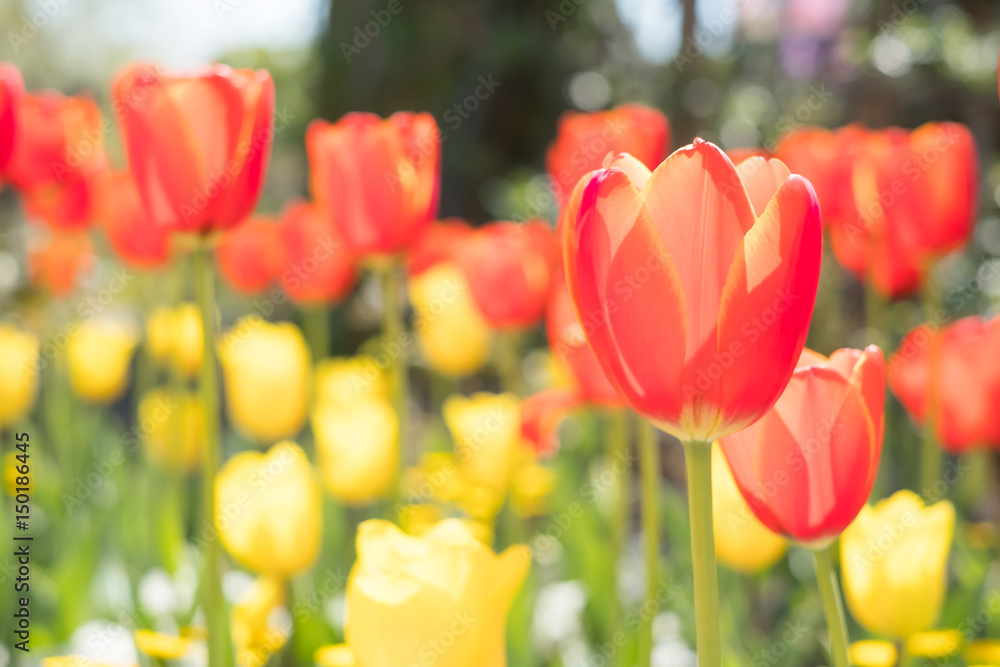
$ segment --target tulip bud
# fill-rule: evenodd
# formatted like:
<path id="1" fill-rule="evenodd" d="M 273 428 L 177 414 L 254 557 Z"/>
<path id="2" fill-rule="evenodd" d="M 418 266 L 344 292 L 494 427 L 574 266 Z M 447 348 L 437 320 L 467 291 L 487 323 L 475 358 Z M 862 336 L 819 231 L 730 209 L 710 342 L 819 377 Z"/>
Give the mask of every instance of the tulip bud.
<path id="1" fill-rule="evenodd" d="M 111 403 L 123 394 L 128 382 L 129 368 L 134 351 L 138 343 L 138 336 L 134 326 L 129 322 L 107 318 L 102 318 L 81 323 L 75 332 L 70 334 L 66 346 L 67 369 L 71 388 L 80 399 L 95 403 Z"/>
<path id="2" fill-rule="evenodd" d="M 9 427 L 31 410 L 35 402 L 38 384 L 39 341 L 33 334 L 21 331 L 9 324 L 0 324 L 0 348 L 4 352 L 0 356 L 0 428 Z"/>
<path id="3" fill-rule="evenodd" d="M 464 481 L 502 493 L 506 491 L 520 444 L 521 430 L 520 405 L 516 396 L 510 393 L 496 394 L 482 392 L 469 397 L 455 395 L 447 398 L 443 406 L 443 417 L 453 439 L 460 470 Z"/>
<path id="4" fill-rule="evenodd" d="M 329 494 L 348 504 L 364 504 L 385 496 L 395 480 L 399 454 L 398 425 L 392 406 L 387 401 L 365 400 L 348 407 L 324 406 L 313 413 L 312 424 L 322 478 Z"/>
<path id="5" fill-rule="evenodd" d="M 143 442 L 152 461 L 169 469 L 191 473 L 201 465 L 204 451 L 206 421 L 204 408 L 197 395 L 188 391 L 172 393 L 158 388 L 146 393 L 140 401 L 138 412 L 139 425 L 142 430 Z"/>

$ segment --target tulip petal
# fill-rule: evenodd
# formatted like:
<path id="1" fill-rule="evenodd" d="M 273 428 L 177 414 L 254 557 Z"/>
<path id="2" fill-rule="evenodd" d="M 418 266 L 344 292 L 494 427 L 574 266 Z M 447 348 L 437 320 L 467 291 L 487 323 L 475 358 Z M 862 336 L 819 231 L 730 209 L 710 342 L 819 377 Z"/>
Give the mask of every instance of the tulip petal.
<path id="1" fill-rule="evenodd" d="M 791 173 L 787 166 L 781 161 L 775 158 L 767 159 L 757 156 L 753 156 L 741 162 L 735 167 L 750 199 L 753 209 L 758 217 L 763 213 L 771 199 Z"/>

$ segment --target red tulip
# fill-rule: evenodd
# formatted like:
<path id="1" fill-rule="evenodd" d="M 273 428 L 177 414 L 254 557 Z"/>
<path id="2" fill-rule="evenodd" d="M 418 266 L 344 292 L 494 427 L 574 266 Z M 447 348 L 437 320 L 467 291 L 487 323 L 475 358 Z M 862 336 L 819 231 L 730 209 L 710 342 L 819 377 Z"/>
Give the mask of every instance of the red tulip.
<path id="1" fill-rule="evenodd" d="M 32 285 L 56 297 L 62 297 L 69 293 L 81 278 L 90 271 L 95 262 L 92 243 L 86 231 L 53 229 L 48 231 L 39 242 L 29 244 L 28 257 L 29 278 Z"/>
<path id="2" fill-rule="evenodd" d="M 1000 318 L 985 320 L 976 315 L 958 320 L 937 333 L 925 325 L 912 331 L 904 338 L 889 364 L 889 385 L 914 420 L 925 425 L 929 402 L 933 411 L 932 421 L 938 438 L 945 448 L 956 453 L 978 446 L 1000 447 L 1000 421 L 997 417 L 997 410 L 1000 405 L 1000 368 L 995 361 L 1000 358 Z"/>
<path id="3" fill-rule="evenodd" d="M 228 229 L 241 223 L 252 213 L 262 191 L 273 137 L 274 89 L 270 74 L 264 70 L 231 69 L 218 64 L 191 75 L 172 75 L 145 63 L 128 66 L 113 81 L 114 105 L 137 188 L 153 222 L 174 231 L 205 233 Z"/>
<path id="4" fill-rule="evenodd" d="M 832 249 L 840 262 L 862 280 L 870 280 L 877 291 L 888 297 L 904 296 L 920 288 L 935 260 L 963 245 L 971 233 L 976 212 L 978 177 L 978 160 L 974 139 L 966 127 L 952 123 L 930 123 L 910 132 L 896 128 L 871 133 L 865 143 L 865 148 L 854 161 L 852 183 L 857 215 L 854 220 L 835 221 L 831 228 Z"/>
<path id="5" fill-rule="evenodd" d="M 6 171 L 7 164 L 12 154 L 17 128 L 18 105 L 24 93 L 24 86 L 19 70 L 13 65 L 6 63 L 0 63 L 0 180 L 2 180 Z"/>
<path id="6" fill-rule="evenodd" d="M 334 124 L 321 120 L 313 121 L 308 128 L 306 140 L 311 172 L 310 185 L 314 199 L 332 218 L 349 248 L 357 255 L 389 255 L 405 250 L 418 239 L 437 214 L 440 183 L 440 133 L 432 115 L 425 113 L 399 112 L 386 119 L 367 113 L 350 113 Z"/>
<path id="7" fill-rule="evenodd" d="M 559 425 L 566 414 L 583 404 L 578 388 L 572 387 L 553 387 L 521 400 L 521 437 L 539 455 L 550 456 L 557 452 L 559 448 L 557 433 Z"/>
<path id="8" fill-rule="evenodd" d="M 454 248 L 454 259 L 465 275 L 476 303 L 489 324 L 498 329 L 514 329 L 530 327 L 539 321 L 544 311 L 550 288 L 552 272 L 558 261 L 558 250 L 553 232 L 544 223 L 532 222 L 520 224 L 512 222 L 494 222 L 477 229 Z"/>
<path id="9" fill-rule="evenodd" d="M 150 223 L 130 173 L 126 170 L 107 175 L 102 184 L 99 215 L 105 234 L 112 248 L 125 264 L 138 269 L 149 269 L 165 265 L 170 259 L 170 242 L 165 230 Z"/>
<path id="10" fill-rule="evenodd" d="M 43 220 L 55 228 L 78 229 L 88 226 L 95 216 L 99 198 L 101 181 L 106 174 L 107 164 L 104 148 L 104 135 L 106 131 L 99 109 L 92 100 L 82 97 L 66 97 L 55 91 L 23 94 L 16 104 L 17 123 L 14 144 L 6 166 L 6 174 L 12 184 L 22 192 L 28 213 L 31 217 Z"/>
<path id="11" fill-rule="evenodd" d="M 583 175 L 601 167 L 608 153 L 629 153 L 650 168 L 654 168 L 666 156 L 670 141 L 670 131 L 668 119 L 657 110 L 635 103 L 620 106 L 608 111 L 588 113 L 566 112 L 560 117 L 557 137 L 549 147 L 547 154 L 547 170 L 557 197 L 564 201 Z"/>
<path id="12" fill-rule="evenodd" d="M 302 202 L 288 207 L 278 227 L 284 256 L 279 278 L 283 288 L 294 302 L 306 304 L 326 304 L 340 301 L 354 286 L 357 273 L 354 259 L 343 240 L 324 212 L 314 205 Z"/>
<path id="13" fill-rule="evenodd" d="M 716 145 L 700 140 L 672 154 L 650 174 L 633 174 L 613 166 L 599 171 L 588 181 L 578 213 L 564 232 L 566 276 L 578 318 L 606 374 L 632 408 L 657 426 L 685 440 L 711 440 L 751 425 L 773 405 L 791 376 L 805 340 L 815 300 L 821 260 L 821 226 L 818 205 L 810 183 L 798 175 L 787 175 L 777 188 L 777 176 L 786 172 L 778 161 L 755 158 L 741 164 L 739 171 Z M 756 210 L 767 194 L 772 194 L 766 207 Z"/>
<path id="14" fill-rule="evenodd" d="M 407 258 L 407 267 L 409 275 L 415 276 L 441 262 L 452 261 L 456 249 L 474 230 L 463 220 L 456 218 L 449 218 L 435 223 L 426 229 L 410 249 Z"/>
<path id="15" fill-rule="evenodd" d="M 756 516 L 771 530 L 804 543 L 822 544 L 835 538 L 851 523 L 864 506 L 875 479 L 880 456 L 884 426 L 885 364 L 880 348 L 871 345 L 866 350 L 840 349 L 828 359 L 810 350 L 804 350 L 795 372 L 775 406 L 751 426 L 719 440 L 741 492 Z"/>
<path id="16" fill-rule="evenodd" d="M 222 278 L 236 291 L 245 294 L 253 294 L 261 292 L 272 284 L 281 268 L 282 260 L 281 242 L 276 221 L 270 217 L 254 216 L 241 225 L 225 232 L 221 238 L 215 255 Z"/>

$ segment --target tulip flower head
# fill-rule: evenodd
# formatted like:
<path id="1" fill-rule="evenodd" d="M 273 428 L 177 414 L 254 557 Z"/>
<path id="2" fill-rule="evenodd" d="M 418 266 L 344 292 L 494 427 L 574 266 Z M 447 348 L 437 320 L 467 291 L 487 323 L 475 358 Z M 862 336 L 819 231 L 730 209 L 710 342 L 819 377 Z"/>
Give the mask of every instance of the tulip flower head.
<path id="1" fill-rule="evenodd" d="M 855 619 L 871 632 L 899 639 L 930 628 L 936 623 L 944 600 L 947 581 L 947 563 L 955 525 L 955 510 L 950 502 L 944 500 L 926 508 L 921 498 L 909 490 L 902 490 L 872 506 L 865 506 L 854 523 L 843 533 L 840 543 L 843 583 L 847 605 Z"/>
<path id="2" fill-rule="evenodd" d="M 338 644 L 324 646 L 316 650 L 313 656 L 313 660 L 318 667 L 357 667 L 357 663 L 355 659 L 353 651 L 345 644 Z"/>
<path id="3" fill-rule="evenodd" d="M 332 496 L 348 504 L 357 505 L 369 503 L 388 494 L 396 477 L 399 454 L 399 432 L 397 419 L 390 401 L 363 399 L 349 405 L 341 406 L 326 404 L 317 408 L 312 415 L 312 425 L 322 478 L 327 492 Z"/>
<path id="4" fill-rule="evenodd" d="M 287 584 L 279 578 L 268 576 L 257 578 L 232 608 L 230 625 L 237 656 L 237 664 L 246 666 L 263 665 L 285 645 L 291 633 L 291 626 L 280 612 L 288 613 L 285 608 L 286 598 L 285 589 Z"/>
<path id="5" fill-rule="evenodd" d="M 385 119 L 369 113 L 349 113 L 333 125 L 323 120 L 314 120 L 307 129 L 306 143 L 310 166 L 310 187 L 313 198 L 332 219 L 352 252 L 357 256 L 392 255 L 404 250 L 414 243 L 437 215 L 440 184 L 440 150 L 441 136 L 433 116 L 426 113 L 399 112 Z"/>
<path id="6" fill-rule="evenodd" d="M 216 254 L 216 259 L 223 279 L 235 290 L 244 294 L 255 294 L 261 292 L 270 286 L 280 271 L 283 257 L 280 248 L 280 241 L 277 225 L 273 219 L 263 216 L 254 216 L 238 227 L 225 232 L 220 239 Z"/>
<path id="7" fill-rule="evenodd" d="M 93 244 L 85 231 L 52 229 L 40 229 L 40 234 L 29 236 L 28 259 L 28 268 L 31 284 L 43 290 L 54 297 L 63 297 L 70 293 L 82 279 L 88 275 L 95 263 Z"/>
<path id="8" fill-rule="evenodd" d="M 13 152 L 17 131 L 18 104 L 24 93 L 24 84 L 20 73 L 16 67 L 8 63 L 0 63 L 0 183 L 4 180 L 7 165 Z"/>
<path id="9" fill-rule="evenodd" d="M 372 357 L 361 355 L 352 357 L 324 359 L 317 363 L 315 369 L 316 405 L 320 408 L 327 407 L 347 408 L 364 401 L 389 401 L 390 397 L 388 381 L 383 370 Z"/>
<path id="10" fill-rule="evenodd" d="M 73 333 L 69 335 L 66 345 L 67 370 L 71 389 L 79 398 L 92 403 L 111 403 L 121 396 L 127 386 L 132 356 L 139 341 L 138 328 L 128 321 L 109 318 L 100 318 L 80 323 Z"/>
<path id="11" fill-rule="evenodd" d="M 854 520 L 866 501 L 874 482 L 880 457 L 884 424 L 885 363 L 880 349 L 873 345 L 865 350 L 841 349 L 828 359 L 806 348 L 790 381 L 774 407 L 752 426 L 720 440 L 740 491 L 759 519 L 772 531 L 813 546 L 826 546 Z"/>
<path id="12" fill-rule="evenodd" d="M 781 162 L 753 157 L 736 168 L 721 150 L 709 142 L 700 140 L 675 152 L 651 173 L 629 156 L 613 158 L 583 185 L 580 207 L 564 231 L 565 272 L 578 319 L 606 375 L 633 409 L 658 427 L 685 440 L 709 441 L 740 430 L 760 418 L 773 404 L 791 376 L 805 341 L 815 299 L 821 259 L 821 225 L 816 196 L 807 180 L 789 173 Z"/>
<path id="13" fill-rule="evenodd" d="M 162 389 L 154 389 L 143 396 L 139 403 L 138 418 L 143 427 L 141 437 L 148 455 L 153 462 L 170 470 L 190 472 L 198 469 L 203 459 L 206 424 L 204 408 L 196 395 L 190 392 L 171 393 Z"/>
<path id="14" fill-rule="evenodd" d="M 265 453 L 245 450 L 229 459 L 217 474 L 215 491 L 216 525 L 223 545 L 233 557 L 255 572 L 280 577 L 288 577 L 310 568 L 318 557 L 322 530 L 321 495 L 308 460 L 302 449 L 293 443 L 286 441 L 273 446 Z"/>
<path id="15" fill-rule="evenodd" d="M 176 370 L 184 377 L 193 378 L 197 376 L 201 368 L 204 351 L 204 344 L 201 314 L 197 305 L 192 303 L 181 303 L 173 310 L 171 328 L 170 360 Z"/>
<path id="16" fill-rule="evenodd" d="M 153 269 L 164 265 L 170 260 L 170 241 L 166 230 L 153 224 L 147 216 L 131 174 L 126 170 L 107 175 L 103 182 L 99 217 L 106 236 L 112 248 L 121 260 L 129 266 L 138 269 Z"/>
<path id="17" fill-rule="evenodd" d="M 508 609 L 529 568 L 530 552 L 525 545 L 514 545 L 498 555 L 480 542 L 461 520 L 446 519 L 419 537 L 407 535 L 393 524 L 379 520 L 369 520 L 359 525 L 357 537 L 357 559 L 348 578 L 346 640 L 359 664 L 368 667 L 395 667 L 409 664 L 433 643 L 446 636 L 450 641 L 447 649 L 435 653 L 435 667 L 468 667 L 472 665 L 502 667 L 506 665 L 504 631 Z M 396 628 L 391 641 L 386 641 L 386 627 Z"/>
<path id="18" fill-rule="evenodd" d="M 278 274 L 282 287 L 294 302 L 309 305 L 337 303 L 343 299 L 354 286 L 357 275 L 356 263 L 336 228 L 317 206 L 300 202 L 290 206 L 283 215 L 279 228 L 279 236 L 282 259 Z"/>
<path id="19" fill-rule="evenodd" d="M 474 229 L 464 220 L 456 218 L 449 218 L 434 223 L 425 230 L 410 249 L 407 258 L 407 268 L 410 276 L 416 276 L 439 263 L 453 261 L 457 249 L 461 243 Z"/>
<path id="20" fill-rule="evenodd" d="M 39 372 L 39 341 L 35 335 L 21 330 L 9 324 L 0 323 L 0 350 L 4 350 L 0 357 L 0 429 L 8 428 L 32 410 L 37 396 Z"/>
<path id="21" fill-rule="evenodd" d="M 146 210 L 152 222 L 172 231 L 206 233 L 232 228 L 247 219 L 254 208 L 262 190 L 273 137 L 274 87 L 270 74 L 264 70 L 233 69 L 219 64 L 188 75 L 169 73 L 149 64 L 135 63 L 122 70 L 113 81 L 112 92 L 129 163 Z"/>
<path id="22" fill-rule="evenodd" d="M 482 392 L 469 397 L 454 395 L 445 400 L 443 407 L 443 417 L 455 443 L 455 449 L 463 477 L 470 483 L 494 491 L 506 491 L 517 457 L 521 434 L 521 418 L 519 401 L 514 394 L 494 394 Z"/>

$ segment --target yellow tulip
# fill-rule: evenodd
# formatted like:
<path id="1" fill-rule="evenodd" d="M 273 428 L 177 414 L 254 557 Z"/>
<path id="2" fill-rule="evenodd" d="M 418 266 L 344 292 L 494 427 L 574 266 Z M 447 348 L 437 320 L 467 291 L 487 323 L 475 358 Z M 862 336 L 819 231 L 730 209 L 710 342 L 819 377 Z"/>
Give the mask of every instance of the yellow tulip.
<path id="1" fill-rule="evenodd" d="M 153 389 L 141 398 L 138 410 L 139 425 L 142 435 L 142 440 L 152 461 L 173 470 L 191 472 L 201 465 L 204 449 L 206 421 L 204 408 L 196 394 L 186 391 L 174 394 L 162 389 Z"/>
<path id="2" fill-rule="evenodd" d="M 756 517 L 740 492 L 724 455 L 717 443 L 712 446 L 712 471 L 713 521 L 717 560 L 734 571 L 751 573 L 761 571 L 770 567 L 782 557 L 786 549 L 785 539 L 766 528 Z"/>
<path id="3" fill-rule="evenodd" d="M 348 578 L 346 639 L 360 665 L 367 667 L 397 667 L 417 661 L 437 667 L 502 667 L 506 666 L 504 630 L 507 611 L 530 566 L 530 552 L 525 545 L 512 546 L 499 555 L 478 541 L 462 520 L 446 519 L 420 537 L 409 536 L 388 521 L 370 520 L 359 525 L 357 539 L 358 558 Z"/>
<path id="4" fill-rule="evenodd" d="M 399 513 L 400 525 L 406 533 L 417 536 L 424 534 L 444 518 L 441 507 L 432 503 L 424 503 L 422 504 L 410 504 L 400 508 Z"/>
<path id="5" fill-rule="evenodd" d="M 961 651 L 964 641 L 963 633 L 955 629 L 949 630 L 937 630 L 918 632 L 906 638 L 906 648 L 908 654 L 915 657 L 934 658 L 943 658 L 957 654 Z"/>
<path id="6" fill-rule="evenodd" d="M 849 648 L 849 662 L 856 667 L 895 667 L 898 657 L 898 650 L 893 642 L 878 640 L 863 640 L 852 643 Z"/>
<path id="7" fill-rule="evenodd" d="M 272 324 L 256 318 L 246 317 L 238 321 L 231 331 L 226 334 L 220 345 L 220 359 L 224 373 L 228 415 L 235 426 L 243 432 L 261 442 L 272 442 L 295 435 L 305 422 L 308 407 L 310 371 L 310 353 L 301 331 L 291 323 Z"/>
<path id="8" fill-rule="evenodd" d="M 222 544 L 238 560 L 254 571 L 277 576 L 286 576 L 306 570 L 313 565 L 319 553 L 322 528 L 321 495 L 313 476 L 313 470 L 301 448 L 289 441 L 272 446 L 267 453 L 244 451 L 230 458 L 219 472 L 216 479 L 216 525 Z"/>
<path id="9" fill-rule="evenodd" d="M 557 482 L 557 475 L 554 469 L 534 463 L 529 463 L 519 467 L 513 475 L 511 490 L 511 509 L 519 516 L 526 517 L 539 516 L 546 512 L 549 497 Z"/>
<path id="10" fill-rule="evenodd" d="M 520 405 L 518 398 L 512 393 L 494 394 L 482 392 L 469 397 L 454 395 L 445 400 L 443 407 L 444 420 L 452 436 L 461 473 L 466 483 L 483 486 L 496 491 L 503 491 L 507 488 L 520 445 L 521 432 Z"/>
<path id="11" fill-rule="evenodd" d="M 174 335 L 174 311 L 168 306 L 159 306 L 150 313 L 146 320 L 146 350 L 150 357 L 157 363 L 162 365 L 168 362 L 171 358 Z"/>
<path id="12" fill-rule="evenodd" d="M 398 422 L 392 407 L 387 401 L 367 400 L 346 408 L 327 406 L 318 408 L 313 412 L 312 425 L 319 465 L 326 490 L 332 496 L 350 504 L 364 504 L 387 495 L 395 481 L 399 455 L 399 443 Z"/>
<path id="13" fill-rule="evenodd" d="M 87 657 L 78 655 L 72 655 L 68 656 L 61 656 L 45 658 L 41 660 L 41 667 L 112 667 L 109 663 L 96 661 Z"/>
<path id="14" fill-rule="evenodd" d="M 142 653 L 150 657 L 160 660 L 168 660 L 182 657 L 187 653 L 191 645 L 191 640 L 184 638 L 160 633 L 145 629 L 135 630 L 134 638 L 137 649 Z"/>
<path id="15" fill-rule="evenodd" d="M 134 326 L 123 320 L 105 318 L 81 322 L 68 337 L 66 345 L 67 369 L 71 388 L 80 399 L 95 403 L 109 403 L 121 396 L 127 385 L 131 360 L 139 339 Z"/>
<path id="16" fill-rule="evenodd" d="M 440 263 L 411 279 L 409 283 L 409 296 L 415 312 L 414 330 L 419 347 L 429 366 L 440 373 L 451 376 L 469 375 L 482 367 L 488 357 L 492 344 L 493 332 L 476 305 L 464 275 L 457 267 L 449 263 Z"/>
<path id="17" fill-rule="evenodd" d="M 171 332 L 170 357 L 174 366 L 184 377 L 193 378 L 198 376 L 201 370 L 204 351 L 204 334 L 202 328 L 202 320 L 198 306 L 191 303 L 185 303 L 177 306 L 173 313 L 171 325 Z"/>
<path id="18" fill-rule="evenodd" d="M 864 507 L 857 518 L 841 536 L 841 562 L 846 601 L 856 620 L 869 631 L 896 638 L 903 638 L 930 628 L 937 621 L 944 598 L 947 580 L 947 562 L 955 524 L 955 510 L 949 501 L 941 501 L 927 508 L 914 492 L 902 490 L 875 505 Z"/>
<path id="19" fill-rule="evenodd" d="M 346 644 L 340 644 L 338 645 L 328 645 L 317 649 L 313 656 L 313 660 L 317 667 L 357 667 L 353 652 Z"/>
<path id="20" fill-rule="evenodd" d="M 230 627 L 237 658 L 237 665 L 241 667 L 262 667 L 267 664 L 272 655 L 283 647 L 291 634 L 291 620 L 281 620 L 274 612 L 285 605 L 285 585 L 282 580 L 270 577 L 261 577 L 254 581 L 250 589 L 232 608 L 230 614 Z"/>
<path id="21" fill-rule="evenodd" d="M 979 639 L 968 643 L 963 651 L 963 656 L 966 662 L 970 665 L 979 663 L 996 665 L 1000 664 L 1000 640 L 988 639 Z"/>
<path id="22" fill-rule="evenodd" d="M 23 332 L 9 324 L 0 324 L 0 392 L 0 429 L 8 427 L 32 410 L 37 395 L 39 346 L 38 339 L 31 333 Z"/>
<path id="23" fill-rule="evenodd" d="M 347 407 L 359 402 L 369 400 L 390 400 L 389 386 L 384 370 L 380 369 L 374 359 L 363 355 L 353 357 L 325 359 L 317 363 L 315 371 L 316 397 L 317 406 Z"/>

